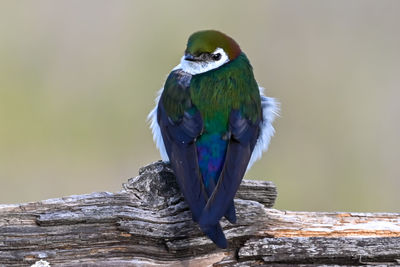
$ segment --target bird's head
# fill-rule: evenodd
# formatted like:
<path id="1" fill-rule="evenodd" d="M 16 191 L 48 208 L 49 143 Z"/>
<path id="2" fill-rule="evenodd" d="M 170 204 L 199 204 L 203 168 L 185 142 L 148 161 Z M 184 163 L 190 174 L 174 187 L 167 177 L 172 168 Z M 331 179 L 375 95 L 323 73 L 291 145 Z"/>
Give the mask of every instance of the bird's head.
<path id="1" fill-rule="evenodd" d="M 189 38 L 185 52 L 185 54 L 181 60 L 181 67 L 184 71 L 193 75 L 205 72 L 219 67 L 238 57 L 241 52 L 239 45 L 230 37 L 221 32 L 214 30 L 206 30 L 193 33 Z"/>

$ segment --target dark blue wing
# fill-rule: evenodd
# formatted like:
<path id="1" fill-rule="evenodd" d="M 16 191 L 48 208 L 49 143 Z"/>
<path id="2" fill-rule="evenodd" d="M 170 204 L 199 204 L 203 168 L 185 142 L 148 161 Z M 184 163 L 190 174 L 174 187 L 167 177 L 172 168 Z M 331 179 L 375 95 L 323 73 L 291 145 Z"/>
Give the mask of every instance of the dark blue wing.
<path id="1" fill-rule="evenodd" d="M 184 196 L 192 212 L 193 220 L 197 222 L 206 203 L 206 197 L 197 161 L 197 156 L 196 147 L 194 144 L 195 136 L 189 132 L 194 130 L 186 128 L 191 124 L 194 124 L 197 119 L 199 124 L 201 121 L 198 111 L 193 117 L 185 113 L 185 119 L 178 123 L 174 123 L 166 114 L 163 104 L 160 102 L 158 109 L 158 120 L 166 150 L 179 185 Z"/>
<path id="2" fill-rule="evenodd" d="M 204 209 L 199 222 L 201 228 L 205 232 L 219 222 L 219 221 L 231 208 L 232 202 L 247 168 L 248 163 L 257 140 L 259 133 L 259 124 L 261 117 L 261 113 L 258 120 L 254 123 L 242 116 L 240 111 L 234 109 L 229 116 L 229 127 L 231 134 L 231 136 L 228 147 L 224 166 L 217 184 L 213 193 L 210 197 Z"/>
<path id="3" fill-rule="evenodd" d="M 192 213 L 193 220 L 198 222 L 202 212 L 207 202 L 207 195 L 203 183 L 198 163 L 197 150 L 195 143 L 196 139 L 201 133 L 203 129 L 203 121 L 199 111 L 192 104 L 188 93 L 191 75 L 178 70 L 170 74 L 165 85 L 163 93 L 159 102 L 157 113 L 157 117 L 166 150 L 179 185 L 186 201 L 189 206 Z M 228 245 L 221 227 L 218 223 L 213 225 L 206 234 L 220 247 L 224 248 Z"/>

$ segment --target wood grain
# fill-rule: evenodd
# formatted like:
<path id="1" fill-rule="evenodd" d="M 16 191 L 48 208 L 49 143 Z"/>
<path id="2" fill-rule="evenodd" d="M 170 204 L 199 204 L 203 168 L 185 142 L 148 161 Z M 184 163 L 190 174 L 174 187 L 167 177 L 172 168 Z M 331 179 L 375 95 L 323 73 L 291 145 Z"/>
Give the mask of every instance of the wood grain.
<path id="1" fill-rule="evenodd" d="M 0 266 L 29 266 L 41 260 L 55 266 L 245 266 L 300 264 L 310 265 L 331 264 L 361 265 L 376 264 L 399 264 L 400 254 L 400 214 L 388 213 L 360 213 L 294 212 L 271 209 L 277 196 L 275 187 L 272 182 L 243 180 L 234 202 L 237 208 L 238 222 L 233 225 L 222 219 L 222 225 L 229 241 L 229 248 L 224 250 L 219 249 L 207 238 L 201 232 L 196 224 L 192 222 L 190 212 L 182 197 L 170 167 L 163 162 L 156 162 L 140 169 L 138 176 L 129 180 L 120 192 L 115 193 L 103 192 L 71 196 L 22 204 L 0 205 Z"/>

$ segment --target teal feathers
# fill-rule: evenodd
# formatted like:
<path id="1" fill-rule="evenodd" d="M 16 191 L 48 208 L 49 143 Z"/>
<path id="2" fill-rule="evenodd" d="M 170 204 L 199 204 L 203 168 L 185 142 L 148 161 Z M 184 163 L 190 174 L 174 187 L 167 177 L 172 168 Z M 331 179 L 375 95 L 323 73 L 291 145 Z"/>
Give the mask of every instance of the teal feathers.
<path id="1" fill-rule="evenodd" d="M 219 222 L 224 215 L 231 223 L 237 222 L 233 199 L 247 168 L 256 145 L 258 145 L 257 154 L 266 147 L 273 132 L 271 124 L 275 107 L 271 101 L 260 93 L 258 85 L 254 77 L 252 68 L 246 56 L 234 40 L 221 32 L 210 30 L 195 33 L 189 38 L 187 48 L 179 66 L 175 67 L 168 77 L 156 108 L 151 112 L 153 134 L 162 155 L 167 154 L 179 185 L 192 213 L 193 220 L 198 223 L 203 232 L 216 244 L 223 249 L 227 246 L 227 241 Z"/>

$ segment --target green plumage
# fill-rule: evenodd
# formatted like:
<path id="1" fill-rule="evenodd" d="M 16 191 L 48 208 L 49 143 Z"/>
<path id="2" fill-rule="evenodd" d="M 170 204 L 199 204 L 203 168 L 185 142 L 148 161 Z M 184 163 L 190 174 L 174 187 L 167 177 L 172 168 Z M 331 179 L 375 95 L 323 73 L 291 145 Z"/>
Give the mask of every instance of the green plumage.
<path id="1" fill-rule="evenodd" d="M 190 83 L 189 91 L 183 91 L 176 85 L 177 81 L 169 76 L 166 82 L 162 99 L 166 111 L 171 118 L 176 121 L 182 117 L 185 110 L 190 112 L 191 103 L 200 111 L 204 124 L 204 129 L 206 132 L 223 133 L 227 131 L 230 111 L 234 109 L 239 109 L 243 115 L 254 123 L 261 114 L 260 96 L 257 84 L 254 77 L 251 66 L 245 54 L 241 53 L 236 59 L 214 70 L 192 76 Z"/>
<path id="2" fill-rule="evenodd" d="M 190 37 L 187 44 L 187 48 L 185 52 L 189 53 L 193 55 L 199 55 L 202 53 L 211 53 L 218 47 L 223 49 L 228 55 L 231 60 L 236 58 L 241 52 L 239 45 L 231 38 L 223 33 L 213 30 L 208 30 L 204 31 L 200 31 L 193 34 Z"/>
<path id="3" fill-rule="evenodd" d="M 260 124 L 262 120 L 261 101 L 259 89 L 253 74 L 252 68 L 245 54 L 241 52 L 239 45 L 230 37 L 220 32 L 213 30 L 195 32 L 189 38 L 185 55 L 178 67 L 174 69 L 168 77 L 157 110 L 157 120 L 171 165 L 175 173 L 181 189 L 189 205 L 193 215 L 193 219 L 198 222 L 203 232 L 221 248 L 227 248 L 227 241 L 219 223 L 220 219 L 224 216 L 232 223 L 236 223 L 236 215 L 233 199 L 243 177 L 260 133 Z"/>
<path id="4" fill-rule="evenodd" d="M 191 109 L 192 104 L 191 100 L 190 91 L 188 90 L 182 90 L 181 85 L 179 87 L 180 77 L 182 77 L 181 72 L 171 72 L 166 81 L 164 86 L 164 90 L 162 95 L 161 100 L 169 117 L 175 122 L 182 118 L 183 115 L 186 110 Z"/>
<path id="5" fill-rule="evenodd" d="M 190 86 L 190 94 L 193 104 L 198 108 L 203 118 L 205 131 L 222 133 L 228 129 L 228 121 L 230 112 L 234 109 L 239 109 L 244 116 L 255 122 L 261 113 L 260 96 L 257 84 L 253 75 L 252 68 L 245 54 L 241 53 L 236 59 L 224 65 L 217 69 L 197 75 L 193 75 Z"/>

